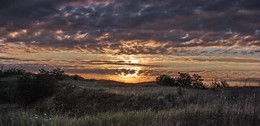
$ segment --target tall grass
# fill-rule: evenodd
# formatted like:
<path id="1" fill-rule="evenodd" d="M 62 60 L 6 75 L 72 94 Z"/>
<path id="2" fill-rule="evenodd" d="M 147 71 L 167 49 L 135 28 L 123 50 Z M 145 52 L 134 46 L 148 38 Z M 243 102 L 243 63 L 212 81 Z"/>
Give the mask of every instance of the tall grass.
<path id="1" fill-rule="evenodd" d="M 224 109 L 220 107 L 209 107 L 211 106 L 203 107 L 199 107 L 195 105 L 190 106 L 182 109 L 173 109 L 161 111 L 157 112 L 149 110 L 135 111 L 126 112 L 108 113 L 100 113 L 96 115 L 86 115 L 78 118 L 65 115 L 49 115 L 43 114 L 39 115 L 32 112 L 17 111 L 5 113 L 0 115 L 0 125 L 3 126 L 51 126 L 154 126 L 182 126 L 189 125 L 206 126 L 210 125 L 211 126 L 253 126 L 259 124 L 259 115 L 255 118 L 253 112 L 240 110 L 234 110 Z"/>

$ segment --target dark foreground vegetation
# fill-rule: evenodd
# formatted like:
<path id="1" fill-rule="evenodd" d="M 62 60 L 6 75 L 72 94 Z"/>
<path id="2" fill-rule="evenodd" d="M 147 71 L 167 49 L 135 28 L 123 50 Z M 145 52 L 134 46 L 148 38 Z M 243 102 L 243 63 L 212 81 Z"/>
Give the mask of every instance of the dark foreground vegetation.
<path id="1" fill-rule="evenodd" d="M 174 78 L 168 75 L 162 75 L 156 78 L 156 83 L 160 85 L 167 86 L 174 86 L 190 88 L 197 88 L 202 89 L 211 88 L 228 87 L 229 87 L 229 85 L 226 80 L 224 80 L 218 81 L 218 79 L 214 79 L 209 85 L 204 84 L 203 81 L 202 77 L 197 74 L 193 74 L 192 77 L 190 74 L 186 73 L 179 72 L 178 74 L 179 76 Z"/>
<path id="2" fill-rule="evenodd" d="M 65 74 L 61 69 L 55 69 L 51 71 L 47 71 L 42 69 L 37 73 L 31 73 L 18 69 L 10 69 L 0 71 L 0 126 L 44 126 L 124 126 L 145 126 L 149 125 L 162 126 L 173 126 L 178 125 L 185 126 L 196 125 L 201 126 L 205 125 L 210 126 L 256 126 L 260 123 L 259 114 L 259 95 L 260 87 L 228 87 L 227 82 L 214 80 L 213 79 L 211 89 L 203 84 L 203 80 L 199 75 L 195 74 L 191 76 L 186 73 L 179 73 L 179 77 L 175 78 L 165 75 L 160 76 L 156 79 L 156 83 L 147 83 L 132 85 L 109 81 L 86 80 L 76 75 L 72 76 Z"/>

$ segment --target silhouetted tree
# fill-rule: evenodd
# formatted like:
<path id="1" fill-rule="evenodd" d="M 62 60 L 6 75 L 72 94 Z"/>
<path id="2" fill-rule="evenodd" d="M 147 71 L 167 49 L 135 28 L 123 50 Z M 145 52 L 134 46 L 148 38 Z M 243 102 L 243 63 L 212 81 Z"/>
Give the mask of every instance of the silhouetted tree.
<path id="1" fill-rule="evenodd" d="M 203 83 L 204 78 L 203 80 L 202 77 L 197 74 L 193 74 L 192 78 L 192 82 L 191 86 L 195 88 L 205 88 L 204 84 Z"/>
<path id="2" fill-rule="evenodd" d="M 177 74 L 179 74 L 178 81 L 179 86 L 186 87 L 190 87 L 192 83 L 192 78 L 188 73 L 184 73 L 180 72 Z"/>

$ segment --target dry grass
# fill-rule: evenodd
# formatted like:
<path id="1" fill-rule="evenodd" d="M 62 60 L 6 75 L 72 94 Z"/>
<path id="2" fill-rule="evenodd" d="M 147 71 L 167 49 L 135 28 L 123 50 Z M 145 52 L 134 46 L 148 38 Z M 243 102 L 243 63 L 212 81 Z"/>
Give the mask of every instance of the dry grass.
<path id="1" fill-rule="evenodd" d="M 242 126 L 253 126 L 259 124 L 259 117 L 255 116 L 251 111 L 237 110 L 233 110 L 217 108 L 208 106 L 203 108 L 195 105 L 190 105 L 185 108 L 181 109 L 173 109 L 165 110 L 157 112 L 149 110 L 137 111 L 126 112 L 108 113 L 100 113 L 96 115 L 87 115 L 77 118 L 66 115 L 55 115 L 41 114 L 41 115 L 30 112 L 25 112 L 21 111 L 11 112 L 0 115 L 0 126 L 26 126 L 30 125 L 37 126 L 95 126 L 153 126 L 186 126 L 192 125 L 205 126 Z"/>
<path id="2" fill-rule="evenodd" d="M 183 126 L 187 125 L 210 126 L 218 125 L 229 126 L 257 126 L 260 122 L 259 97 L 260 87 L 235 87 L 229 88 L 207 89 L 206 90 L 186 88 L 157 86 L 153 83 L 150 83 L 138 85 L 125 85 L 109 81 L 66 81 L 79 86 L 73 92 L 67 93 L 59 97 L 59 101 L 55 100 L 55 96 L 49 97 L 31 105 L 26 109 L 22 108 L 9 110 L 0 114 L 0 126 L 25 126 L 29 125 L 38 126 L 118 126 L 148 126 L 152 125 L 159 126 Z M 63 106 L 62 109 L 59 105 Z M 67 110 L 64 106 L 68 107 Z"/>

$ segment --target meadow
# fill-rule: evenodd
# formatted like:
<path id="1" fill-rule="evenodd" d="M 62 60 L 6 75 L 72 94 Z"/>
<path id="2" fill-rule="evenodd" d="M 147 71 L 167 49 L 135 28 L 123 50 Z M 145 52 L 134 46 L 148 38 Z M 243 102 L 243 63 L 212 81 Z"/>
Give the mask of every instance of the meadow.
<path id="1" fill-rule="evenodd" d="M 0 85 L 0 126 L 75 126 L 166 126 L 221 126 L 257 126 L 260 122 L 259 97 L 260 87 L 233 87 L 197 88 L 160 85 L 154 82 L 150 82 L 137 84 L 127 84 L 113 81 L 103 80 L 86 80 L 78 76 L 66 76 L 68 75 L 59 76 L 54 73 L 64 73 L 59 71 L 50 72 L 46 71 L 41 71 L 42 74 L 36 75 L 15 75 L 1 76 Z M 44 85 L 47 83 L 53 84 L 47 88 L 48 92 L 44 92 L 44 87 L 34 87 L 36 82 Z M 36 92 L 31 91 L 27 88 L 19 88 L 19 85 L 25 86 L 35 89 L 41 89 Z M 49 81 L 53 79 L 56 81 Z"/>

